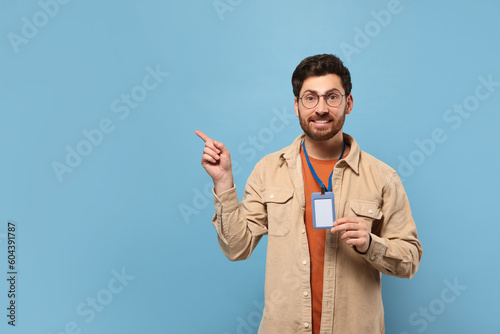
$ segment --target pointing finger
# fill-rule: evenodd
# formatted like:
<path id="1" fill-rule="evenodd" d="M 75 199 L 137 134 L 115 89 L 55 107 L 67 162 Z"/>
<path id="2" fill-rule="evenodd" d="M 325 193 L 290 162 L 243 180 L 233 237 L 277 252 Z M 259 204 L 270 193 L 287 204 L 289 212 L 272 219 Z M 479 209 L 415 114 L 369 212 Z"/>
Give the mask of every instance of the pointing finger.
<path id="1" fill-rule="evenodd" d="M 214 144 L 215 141 L 214 141 L 200 130 L 196 130 L 195 133 L 197 135 L 205 142 L 205 146 L 210 148 L 217 152 L 218 153 L 220 153 L 220 151 Z"/>
<path id="2" fill-rule="evenodd" d="M 211 141 L 211 138 L 209 137 L 201 131 L 196 129 L 195 134 L 201 138 L 204 142 Z"/>

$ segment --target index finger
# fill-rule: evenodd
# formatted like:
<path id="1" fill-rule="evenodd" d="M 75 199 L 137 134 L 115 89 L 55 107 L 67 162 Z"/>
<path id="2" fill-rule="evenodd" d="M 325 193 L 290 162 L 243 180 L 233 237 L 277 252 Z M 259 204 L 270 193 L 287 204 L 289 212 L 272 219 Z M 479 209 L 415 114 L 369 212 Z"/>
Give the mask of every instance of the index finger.
<path id="1" fill-rule="evenodd" d="M 204 142 L 211 141 L 211 138 L 209 137 L 201 131 L 199 130 L 195 130 L 195 134 L 201 138 Z"/>
<path id="2" fill-rule="evenodd" d="M 344 224 L 353 223 L 359 223 L 363 221 L 365 221 L 361 218 L 357 217 L 344 217 L 338 219 L 334 222 L 334 226 L 339 226 Z"/>

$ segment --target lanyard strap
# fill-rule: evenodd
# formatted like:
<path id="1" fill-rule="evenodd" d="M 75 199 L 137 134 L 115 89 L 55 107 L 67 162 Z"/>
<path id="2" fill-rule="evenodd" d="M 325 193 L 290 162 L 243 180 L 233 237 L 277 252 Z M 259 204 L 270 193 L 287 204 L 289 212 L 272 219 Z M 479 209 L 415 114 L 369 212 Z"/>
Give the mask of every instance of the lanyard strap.
<path id="1" fill-rule="evenodd" d="M 318 176 L 315 171 L 311 163 L 306 150 L 305 145 L 305 139 L 302 144 L 302 145 L 308 165 L 312 174 L 319 184 L 320 184 L 321 188 L 321 194 L 325 194 L 326 190 L 327 190 L 324 184 Z M 328 191 L 331 192 L 332 188 L 332 186 L 331 182 L 334 170 L 332 170 L 329 179 Z M 341 152 L 341 154 L 338 160 L 340 161 L 342 158 L 345 148 L 345 142 L 344 140 L 343 148 Z"/>

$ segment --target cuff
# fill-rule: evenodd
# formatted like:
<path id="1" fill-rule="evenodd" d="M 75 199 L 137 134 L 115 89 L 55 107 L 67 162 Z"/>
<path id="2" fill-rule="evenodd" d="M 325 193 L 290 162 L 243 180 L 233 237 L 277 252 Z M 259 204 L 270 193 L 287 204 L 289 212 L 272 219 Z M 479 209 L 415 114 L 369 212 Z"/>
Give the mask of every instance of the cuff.
<path id="1" fill-rule="evenodd" d="M 214 197 L 214 203 L 215 211 L 217 215 L 221 215 L 224 213 L 228 213 L 234 211 L 238 206 L 238 200 L 235 186 L 233 184 L 233 187 L 223 192 L 218 195 L 215 194 L 214 188 L 212 188 L 212 192 Z"/>
<path id="2" fill-rule="evenodd" d="M 387 248 L 388 248 L 386 244 L 384 239 L 376 235 L 370 234 L 371 238 L 371 242 L 370 246 L 368 250 L 363 256 L 367 261 L 372 262 L 379 263 L 383 263 L 383 257 L 385 256 Z"/>

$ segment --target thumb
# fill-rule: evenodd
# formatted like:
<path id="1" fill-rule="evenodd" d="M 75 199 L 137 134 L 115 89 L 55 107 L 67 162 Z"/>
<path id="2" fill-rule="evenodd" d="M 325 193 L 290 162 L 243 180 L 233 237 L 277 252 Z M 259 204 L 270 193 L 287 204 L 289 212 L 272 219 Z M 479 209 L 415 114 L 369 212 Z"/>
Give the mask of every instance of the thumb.
<path id="1" fill-rule="evenodd" d="M 214 140 L 213 142 L 215 147 L 221 151 L 221 154 L 225 153 L 229 153 L 229 151 L 225 146 L 223 143 L 219 142 Z"/>

